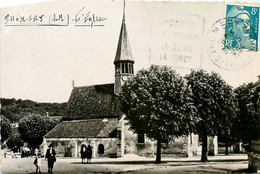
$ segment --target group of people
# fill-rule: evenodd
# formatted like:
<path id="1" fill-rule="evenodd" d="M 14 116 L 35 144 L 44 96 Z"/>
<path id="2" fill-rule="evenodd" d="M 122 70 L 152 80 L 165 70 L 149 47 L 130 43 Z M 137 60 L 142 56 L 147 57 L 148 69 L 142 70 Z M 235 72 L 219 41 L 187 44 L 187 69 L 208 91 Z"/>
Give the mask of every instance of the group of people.
<path id="1" fill-rule="evenodd" d="M 85 163 L 85 159 L 87 158 L 87 163 L 91 163 L 92 155 L 92 147 L 90 145 L 86 146 L 87 145 L 83 144 L 81 146 L 81 152 L 80 150 L 82 161 L 82 163 Z"/>
<path id="2" fill-rule="evenodd" d="M 46 152 L 45 159 L 46 160 L 48 161 L 48 173 L 52 173 L 53 168 L 54 166 L 54 162 L 56 162 L 56 153 L 54 149 L 52 144 L 50 144 Z M 91 163 L 92 155 L 92 147 L 90 145 L 86 146 L 85 144 L 82 144 L 80 154 L 81 152 L 82 163 L 85 163 L 85 159 L 87 158 L 87 163 Z M 41 160 L 42 162 L 41 155 L 37 153 L 36 152 L 36 156 L 33 164 L 35 165 L 36 169 L 36 173 L 41 173 Z"/>
<path id="3" fill-rule="evenodd" d="M 47 147 L 49 147 L 46 152 L 45 159 L 46 160 L 48 161 L 48 173 L 52 173 L 53 168 L 54 164 L 55 161 L 56 163 L 56 153 L 54 149 L 52 144 L 51 144 Z M 41 173 L 41 155 L 36 154 L 36 156 L 33 164 L 35 165 L 36 169 L 36 173 Z"/>

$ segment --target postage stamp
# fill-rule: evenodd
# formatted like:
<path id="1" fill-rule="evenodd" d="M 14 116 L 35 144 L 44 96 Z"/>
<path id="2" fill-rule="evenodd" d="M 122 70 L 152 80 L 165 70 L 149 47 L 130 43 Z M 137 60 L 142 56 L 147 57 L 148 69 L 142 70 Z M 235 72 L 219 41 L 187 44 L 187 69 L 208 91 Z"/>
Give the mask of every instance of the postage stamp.
<path id="1" fill-rule="evenodd" d="M 227 49 L 243 49 L 253 51 L 257 51 L 258 47 L 258 38 L 259 16 L 259 7 L 250 6 L 232 5 L 227 5 L 226 10 L 226 16 L 225 23 L 226 21 L 225 30 L 225 37 L 224 48 Z"/>

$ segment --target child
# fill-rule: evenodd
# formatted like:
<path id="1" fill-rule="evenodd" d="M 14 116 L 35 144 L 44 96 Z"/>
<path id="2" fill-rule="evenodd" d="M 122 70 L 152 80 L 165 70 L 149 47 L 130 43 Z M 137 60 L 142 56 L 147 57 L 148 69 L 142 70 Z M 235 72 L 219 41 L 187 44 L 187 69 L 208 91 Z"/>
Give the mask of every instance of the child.
<path id="1" fill-rule="evenodd" d="M 38 156 L 36 155 L 34 162 L 34 164 L 36 168 L 36 173 L 40 172 L 39 173 L 41 174 L 40 168 L 41 166 L 41 156 L 40 155 Z"/>

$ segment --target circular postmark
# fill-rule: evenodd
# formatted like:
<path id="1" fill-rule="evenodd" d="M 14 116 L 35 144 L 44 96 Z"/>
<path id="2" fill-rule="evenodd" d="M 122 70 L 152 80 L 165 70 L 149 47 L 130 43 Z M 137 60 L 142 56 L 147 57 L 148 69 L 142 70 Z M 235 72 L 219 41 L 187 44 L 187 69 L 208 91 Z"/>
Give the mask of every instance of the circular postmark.
<path id="1" fill-rule="evenodd" d="M 240 69 L 244 67 L 250 63 L 254 58 L 256 56 L 255 52 L 257 51 L 257 38 L 255 33 L 252 27 L 245 20 L 237 18 L 230 17 L 224 18 L 219 20 L 214 23 L 208 32 L 207 36 L 207 40 L 206 44 L 208 54 L 212 62 L 217 66 L 223 69 L 229 70 L 233 70 Z"/>

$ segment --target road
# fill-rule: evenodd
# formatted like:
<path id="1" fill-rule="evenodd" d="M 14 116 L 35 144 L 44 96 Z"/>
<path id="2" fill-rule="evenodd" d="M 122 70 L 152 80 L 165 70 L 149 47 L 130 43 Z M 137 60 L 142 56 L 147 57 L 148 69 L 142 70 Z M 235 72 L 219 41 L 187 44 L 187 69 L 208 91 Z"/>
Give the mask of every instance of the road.
<path id="1" fill-rule="evenodd" d="M 191 174 L 208 173 L 241 173 L 241 171 L 245 171 L 248 165 L 247 160 L 247 156 L 243 155 L 244 156 L 218 157 L 213 157 L 209 159 L 210 161 L 206 163 L 199 162 L 199 158 L 187 159 L 189 158 L 177 159 L 161 159 L 164 161 L 160 164 L 155 164 L 153 159 L 147 159 L 143 158 L 133 159 L 128 158 L 120 159 L 93 159 L 91 164 L 82 164 L 81 159 L 71 158 L 57 158 L 57 162 L 56 162 L 54 167 L 53 174 L 90 174 L 107 173 L 105 174 L 113 173 L 150 174 L 158 174 L 171 173 L 178 174 L 187 173 Z M 1 160 L 1 174 L 31 174 L 35 173 L 35 168 L 33 164 L 34 158 L 23 158 L 13 159 L 9 157 Z M 42 174 L 47 174 L 47 162 L 42 159 L 42 164 L 41 168 Z"/>

